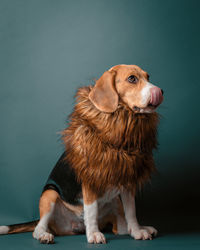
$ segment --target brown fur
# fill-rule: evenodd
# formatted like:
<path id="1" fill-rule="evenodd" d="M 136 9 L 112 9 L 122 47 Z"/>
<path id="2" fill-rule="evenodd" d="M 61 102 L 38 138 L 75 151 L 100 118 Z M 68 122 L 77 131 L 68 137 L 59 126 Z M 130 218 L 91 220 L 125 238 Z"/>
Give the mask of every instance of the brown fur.
<path id="1" fill-rule="evenodd" d="M 93 86 L 81 87 L 77 92 L 76 97 L 77 103 L 75 106 L 74 111 L 70 116 L 70 122 L 69 127 L 64 130 L 62 134 L 66 149 L 67 154 L 66 159 L 75 170 L 78 180 L 90 188 L 100 196 L 109 188 L 122 186 L 133 192 L 137 187 L 141 187 L 145 182 L 149 180 L 152 173 L 155 169 L 152 153 L 152 151 L 157 145 L 156 135 L 157 133 L 158 115 L 154 112 L 150 114 L 135 114 L 126 104 L 119 100 L 118 107 L 116 111 L 112 113 L 107 113 L 99 111 L 91 102 L 88 97 L 89 94 Z"/>
<path id="2" fill-rule="evenodd" d="M 59 197 L 59 195 L 56 191 L 52 190 L 49 189 L 49 190 L 44 191 L 40 199 L 39 206 L 40 214 L 40 218 L 42 218 L 46 213 L 50 212 L 51 208 L 51 203 L 55 203 Z"/>
<path id="3" fill-rule="evenodd" d="M 16 224 L 12 225 L 9 226 L 9 229 L 8 234 L 20 233 L 27 232 L 32 232 L 35 228 L 37 224 L 40 221 L 38 220 L 34 221 L 25 223 Z"/>

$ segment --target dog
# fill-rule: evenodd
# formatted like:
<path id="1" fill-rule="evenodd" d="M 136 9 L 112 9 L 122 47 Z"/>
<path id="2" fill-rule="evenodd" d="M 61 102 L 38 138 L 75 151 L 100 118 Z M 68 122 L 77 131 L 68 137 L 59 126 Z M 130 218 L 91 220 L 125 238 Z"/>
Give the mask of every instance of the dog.
<path id="1" fill-rule="evenodd" d="M 136 219 L 135 198 L 137 189 L 142 187 L 150 178 L 155 169 L 152 152 L 157 146 L 157 127 L 160 119 L 155 109 L 163 102 L 163 90 L 149 82 L 149 74 L 137 66 L 121 64 L 113 67 L 108 70 L 92 85 L 79 88 L 76 94 L 76 104 L 72 113 L 69 117 L 69 126 L 62 133 L 62 138 L 65 146 L 65 150 L 52 171 L 42 191 L 39 203 L 40 220 L 21 224 L 6 226 L 0 226 L 0 234 L 6 234 L 33 231 L 33 237 L 43 243 L 54 243 L 54 235 L 70 235 L 86 233 L 88 243 L 106 243 L 106 238 L 102 232 L 110 225 L 114 234 L 129 234 L 135 239 L 151 240 L 157 234 L 157 230 L 150 226 L 141 226 Z"/>

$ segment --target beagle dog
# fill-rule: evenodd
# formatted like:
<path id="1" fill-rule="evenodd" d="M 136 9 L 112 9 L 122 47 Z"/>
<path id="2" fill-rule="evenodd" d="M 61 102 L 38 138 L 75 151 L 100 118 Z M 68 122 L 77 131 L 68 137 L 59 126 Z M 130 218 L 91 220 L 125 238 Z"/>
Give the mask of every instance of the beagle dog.
<path id="1" fill-rule="evenodd" d="M 141 226 L 136 219 L 135 196 L 137 189 L 149 180 L 155 168 L 152 151 L 157 145 L 156 133 L 159 119 L 156 109 L 163 101 L 163 90 L 149 82 L 149 74 L 136 65 L 122 65 L 114 66 L 103 74 L 94 85 L 79 88 L 76 95 L 76 104 L 72 113 L 69 117 L 70 121 L 68 126 L 62 133 L 65 150 L 52 171 L 42 191 L 39 204 L 40 220 L 21 224 L 6 226 L 0 226 L 0 234 L 6 234 L 33 231 L 33 237 L 43 243 L 54 243 L 54 235 L 69 235 L 86 233 L 88 243 L 106 243 L 106 238 L 102 232 L 110 225 L 114 234 L 129 234 L 135 239 L 151 239 L 157 234 L 157 230 L 150 226 Z"/>

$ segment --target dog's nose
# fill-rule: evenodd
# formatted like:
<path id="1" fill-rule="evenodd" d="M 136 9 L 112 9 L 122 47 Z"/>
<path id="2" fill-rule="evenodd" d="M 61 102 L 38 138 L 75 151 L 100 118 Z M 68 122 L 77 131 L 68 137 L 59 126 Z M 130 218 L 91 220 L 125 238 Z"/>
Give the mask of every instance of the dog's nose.
<path id="1" fill-rule="evenodd" d="M 151 94 L 151 98 L 150 103 L 151 104 L 154 106 L 157 106 L 161 104 L 163 100 L 163 92 L 164 94 L 163 90 L 155 86 L 154 88 L 153 86 L 150 90 Z"/>
<path id="2" fill-rule="evenodd" d="M 162 95 L 164 95 L 164 92 L 162 88 L 161 91 Z"/>

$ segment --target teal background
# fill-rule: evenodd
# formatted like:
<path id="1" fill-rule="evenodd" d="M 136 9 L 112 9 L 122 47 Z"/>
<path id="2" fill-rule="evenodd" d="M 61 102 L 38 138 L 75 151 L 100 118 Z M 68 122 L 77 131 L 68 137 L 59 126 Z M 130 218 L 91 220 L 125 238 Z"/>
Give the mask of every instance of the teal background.
<path id="1" fill-rule="evenodd" d="M 200 247 L 199 226 L 200 171 L 199 98 L 200 89 L 199 80 L 199 45 L 200 41 L 199 28 L 199 16 L 200 0 L 170 0 L 166 1 L 154 0 L 69 0 L 0 0 L 0 111 L 1 116 L 0 127 L 0 224 L 10 224 L 28 221 L 38 218 L 38 201 L 43 186 L 51 170 L 63 150 L 59 132 L 66 126 L 66 119 L 72 110 L 74 103 L 73 97 L 77 88 L 92 83 L 92 79 L 100 77 L 105 70 L 116 64 L 137 64 L 149 73 L 151 82 L 164 89 L 165 101 L 158 110 L 162 117 L 159 129 L 159 149 L 155 154 L 158 172 L 153 178 L 151 184 L 138 194 L 137 203 L 138 216 L 145 224 L 150 223 L 159 229 L 161 236 L 152 242 L 137 242 L 127 237 L 111 237 L 110 244 L 101 248 L 112 247 L 116 249 L 119 242 L 124 248 L 129 247 L 154 249 L 162 247 L 174 248 L 179 247 Z M 19 246 L 19 249 L 39 247 L 38 243 L 31 239 L 31 234 L 25 234 L 0 237 L 0 241 L 8 248 Z M 58 237 L 58 247 L 81 248 L 88 247 L 84 237 Z"/>

